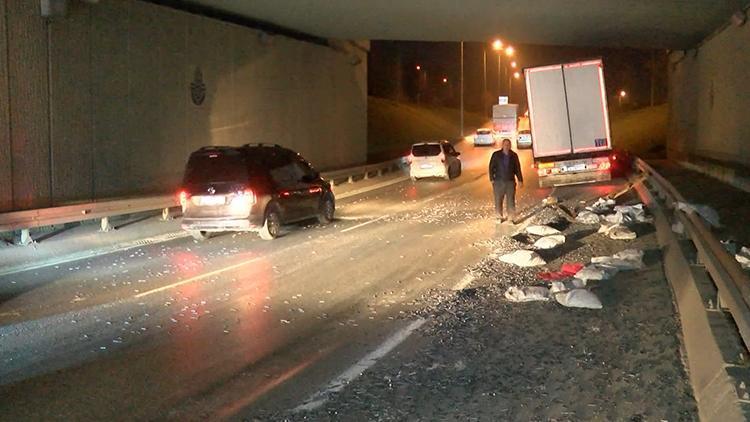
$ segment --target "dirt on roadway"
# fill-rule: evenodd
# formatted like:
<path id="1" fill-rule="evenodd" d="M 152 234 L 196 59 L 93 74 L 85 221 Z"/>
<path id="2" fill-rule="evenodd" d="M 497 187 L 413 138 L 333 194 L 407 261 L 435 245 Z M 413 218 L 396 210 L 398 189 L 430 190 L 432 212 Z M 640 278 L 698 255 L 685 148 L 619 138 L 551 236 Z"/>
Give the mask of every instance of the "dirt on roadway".
<path id="1" fill-rule="evenodd" d="M 562 229 L 569 240 L 559 251 L 542 254 L 549 264 L 544 267 L 526 269 L 512 266 L 488 257 L 470 269 L 477 278 L 470 287 L 458 292 L 439 290 L 432 291 L 421 299 L 421 310 L 407 318 L 426 317 L 428 321 L 420 331 L 318 409 L 306 413 L 257 414 L 259 420 L 353 420 L 568 421 L 684 421 L 697 420 L 697 409 L 681 357 L 678 322 L 669 285 L 664 277 L 653 225 L 643 224 L 635 227 L 638 238 L 631 241 L 615 241 L 595 232 L 598 227 L 563 222 L 558 212 L 548 210 L 533 218 L 533 223 L 550 223 Z M 587 262 L 593 256 L 609 255 L 628 248 L 645 250 L 644 269 L 619 273 L 612 279 L 598 282 L 593 289 L 603 304 L 602 310 L 566 308 L 555 302 L 510 303 L 502 296 L 510 285 L 542 285 L 536 274 L 541 271 L 558 269 L 563 262 Z M 489 241 L 495 250 L 512 251 L 521 245 L 513 238 L 497 237 Z"/>

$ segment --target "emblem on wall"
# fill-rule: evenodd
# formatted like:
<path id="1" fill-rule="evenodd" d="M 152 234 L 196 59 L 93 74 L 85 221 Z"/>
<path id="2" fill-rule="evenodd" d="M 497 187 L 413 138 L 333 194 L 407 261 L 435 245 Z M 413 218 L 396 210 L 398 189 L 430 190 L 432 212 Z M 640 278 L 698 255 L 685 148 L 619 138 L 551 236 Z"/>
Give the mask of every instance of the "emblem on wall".
<path id="1" fill-rule="evenodd" d="M 190 84 L 190 90 L 192 102 L 196 105 L 200 105 L 204 102 L 206 94 L 206 86 L 203 80 L 203 76 L 201 71 L 199 67 L 196 67 L 194 74 L 193 80 Z"/>

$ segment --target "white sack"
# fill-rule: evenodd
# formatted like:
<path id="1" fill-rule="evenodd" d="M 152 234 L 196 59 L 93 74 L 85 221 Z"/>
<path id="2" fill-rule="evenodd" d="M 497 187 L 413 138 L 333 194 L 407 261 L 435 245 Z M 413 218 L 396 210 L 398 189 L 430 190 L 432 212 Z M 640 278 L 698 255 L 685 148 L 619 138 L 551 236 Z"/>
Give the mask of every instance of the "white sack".
<path id="1" fill-rule="evenodd" d="M 559 230 L 545 225 L 531 225 L 526 228 L 526 232 L 533 235 L 544 236 L 557 235 L 562 233 Z"/>
<path id="2" fill-rule="evenodd" d="M 598 213 L 604 213 L 609 211 L 611 207 L 615 205 L 615 201 L 613 199 L 609 199 L 599 198 L 595 203 L 588 207 L 585 208 L 591 212 Z"/>
<path id="3" fill-rule="evenodd" d="M 626 217 L 622 213 L 618 211 L 613 214 L 609 214 L 605 216 L 604 215 L 604 220 L 609 223 L 614 224 L 621 224 L 625 222 Z"/>
<path id="4" fill-rule="evenodd" d="M 546 236 L 541 238 L 536 241 L 533 245 L 536 249 L 552 249 L 561 245 L 565 243 L 566 239 L 564 235 L 552 235 L 550 236 Z"/>
<path id="5" fill-rule="evenodd" d="M 503 262 L 523 267 L 528 267 L 545 265 L 546 263 L 537 253 L 532 251 L 526 250 L 516 250 L 516 251 L 500 256 L 499 260 Z"/>
<path id="6" fill-rule="evenodd" d="M 675 221 L 671 226 L 671 230 L 675 233 L 680 235 L 684 234 L 684 227 L 681 221 Z"/>
<path id="7" fill-rule="evenodd" d="M 572 307 L 592 309 L 602 309 L 602 303 L 595 294 L 588 290 L 584 289 L 574 289 L 567 292 L 555 294 L 555 300 L 562 305 L 568 307 Z"/>
<path id="8" fill-rule="evenodd" d="M 597 224 L 601 221 L 599 215 L 593 212 L 586 210 L 582 210 L 576 217 L 576 221 L 583 224 Z"/>
<path id="9" fill-rule="evenodd" d="M 643 251 L 635 249 L 627 249 L 611 256 L 591 257 L 591 263 L 601 267 L 607 267 L 619 270 L 630 270 L 641 269 L 643 266 Z"/>
<path id="10" fill-rule="evenodd" d="M 652 219 L 646 216 L 643 204 L 640 203 L 635 205 L 631 205 L 615 206 L 614 209 L 616 213 L 620 213 L 623 215 L 623 219 L 625 223 L 631 223 L 635 222 L 642 223 L 651 223 Z"/>
<path id="11" fill-rule="evenodd" d="M 721 227 L 719 215 L 714 209 L 709 206 L 705 205 L 677 202 L 677 208 L 687 213 L 692 212 L 696 213 L 712 226 L 717 227 Z"/>
<path id="12" fill-rule="evenodd" d="M 740 252 L 735 255 L 735 259 L 739 262 L 742 267 L 742 268 L 747 270 L 750 269 L 750 249 L 746 247 L 742 247 L 740 251 Z"/>
<path id="13" fill-rule="evenodd" d="M 548 301 L 549 299 L 549 290 L 545 287 L 528 286 L 522 287 L 511 286 L 505 293 L 505 298 L 512 302 Z"/>
<path id="14" fill-rule="evenodd" d="M 636 233 L 630 229 L 621 225 L 617 225 L 613 227 L 608 231 L 608 235 L 611 239 L 618 240 L 632 240 L 636 238 Z"/>
<path id="15" fill-rule="evenodd" d="M 584 288 L 586 287 L 586 282 L 580 279 L 574 278 L 575 279 L 560 281 L 555 281 L 551 282 L 551 286 L 548 292 L 552 295 L 562 292 L 566 292 L 570 290 Z"/>
<path id="16" fill-rule="evenodd" d="M 605 280 L 611 278 L 617 271 L 617 269 L 612 267 L 608 268 L 594 264 L 593 265 L 589 265 L 583 268 L 576 273 L 574 277 L 583 281 L 586 282 L 590 280 Z"/>
<path id="17" fill-rule="evenodd" d="M 611 223 L 606 221 L 602 221 L 601 225 L 597 233 L 602 233 L 606 235 L 612 239 L 619 240 L 631 240 L 636 238 L 636 234 L 631 230 L 625 226 L 621 224 Z"/>

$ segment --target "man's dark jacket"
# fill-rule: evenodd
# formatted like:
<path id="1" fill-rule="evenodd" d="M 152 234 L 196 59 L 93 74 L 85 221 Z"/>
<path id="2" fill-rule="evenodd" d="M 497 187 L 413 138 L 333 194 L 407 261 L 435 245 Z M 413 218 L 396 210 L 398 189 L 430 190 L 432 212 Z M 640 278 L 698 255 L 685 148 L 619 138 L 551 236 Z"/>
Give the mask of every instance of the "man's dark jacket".
<path id="1" fill-rule="evenodd" d="M 523 178 L 519 159 L 517 154 L 511 150 L 509 151 L 508 168 L 505 168 L 503 156 L 504 154 L 502 150 L 497 150 L 492 155 L 489 165 L 489 175 L 490 181 L 498 181 L 502 180 L 507 181 L 514 181 L 514 176 L 517 177 L 519 182 L 523 182 Z"/>

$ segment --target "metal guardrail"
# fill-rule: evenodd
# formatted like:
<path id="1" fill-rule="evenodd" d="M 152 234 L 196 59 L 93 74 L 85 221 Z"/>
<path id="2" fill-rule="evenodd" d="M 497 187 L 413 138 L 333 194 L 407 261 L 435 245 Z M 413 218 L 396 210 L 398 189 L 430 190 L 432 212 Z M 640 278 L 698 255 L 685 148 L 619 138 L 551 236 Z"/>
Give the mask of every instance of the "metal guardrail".
<path id="1" fill-rule="evenodd" d="M 687 202 L 681 194 L 667 180 L 641 159 L 637 159 L 636 165 L 643 173 L 647 175 L 655 192 L 665 203 L 670 208 L 675 210 L 675 216 L 682 224 L 686 232 L 696 247 L 698 260 L 706 268 L 718 291 L 717 304 L 720 308 L 726 306 L 735 322 L 745 347 L 750 348 L 750 278 L 714 235 L 701 217 L 693 212 L 682 212 L 677 209 L 677 202 Z"/>
<path id="2" fill-rule="evenodd" d="M 162 210 L 162 219 L 167 221 L 170 217 L 170 208 L 181 206 L 175 194 L 162 196 L 140 197 L 100 201 L 38 209 L 0 213 L 0 233 L 5 232 L 21 231 L 19 244 L 27 245 L 33 243 L 29 229 L 38 227 L 97 219 L 101 219 L 101 231 L 108 231 L 112 229 L 108 218 L 120 215 L 158 210 Z M 400 158 L 383 162 L 321 173 L 322 178 L 330 181 L 334 186 L 344 183 L 353 183 L 359 180 L 365 180 L 401 168 L 405 162 L 403 158 Z"/>

